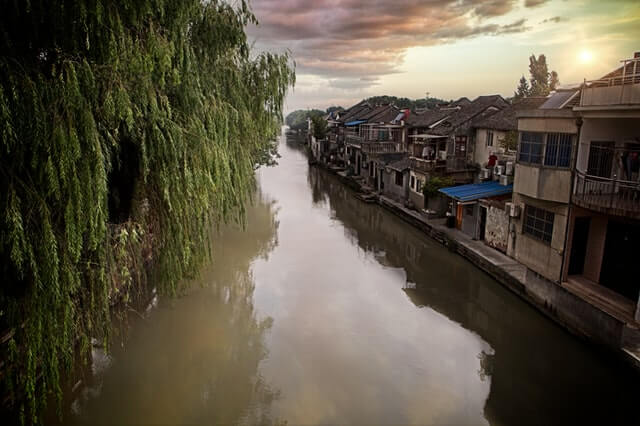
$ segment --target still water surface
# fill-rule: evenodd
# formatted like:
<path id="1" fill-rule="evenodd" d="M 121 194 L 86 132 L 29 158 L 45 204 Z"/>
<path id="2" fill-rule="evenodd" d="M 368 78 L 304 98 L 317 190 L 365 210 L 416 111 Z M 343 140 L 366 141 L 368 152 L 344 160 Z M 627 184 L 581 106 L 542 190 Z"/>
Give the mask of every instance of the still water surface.
<path id="1" fill-rule="evenodd" d="M 309 166 L 302 151 L 281 141 L 279 166 L 259 171 L 259 195 L 249 211 L 247 230 L 224 227 L 214 241 L 214 264 L 204 270 L 200 281 L 186 297 L 163 302 L 144 320 L 137 321 L 125 347 L 114 348 L 111 355 L 95 366 L 96 380 L 73 404 L 64 421 L 81 424 L 219 424 L 223 423 L 330 424 L 540 424 L 613 423 L 638 424 L 638 376 L 564 332 L 481 271 L 377 206 L 362 204 L 332 176 Z"/>

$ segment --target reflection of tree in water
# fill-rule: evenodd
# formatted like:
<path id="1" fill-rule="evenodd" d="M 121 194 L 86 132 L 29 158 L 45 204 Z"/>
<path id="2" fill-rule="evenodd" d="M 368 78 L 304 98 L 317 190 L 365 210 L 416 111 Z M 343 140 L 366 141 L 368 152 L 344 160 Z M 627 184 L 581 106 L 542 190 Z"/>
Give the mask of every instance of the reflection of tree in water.
<path id="1" fill-rule="evenodd" d="M 485 416 L 490 423 L 509 424 L 548 424 L 550 419 L 559 424 L 592 423 L 612 423 L 612 419 L 624 419 L 631 411 L 637 419 L 640 412 L 634 411 L 636 387 L 628 369 L 600 356 L 553 324 L 472 264 L 451 253 L 419 231 L 378 206 L 362 203 L 334 177 L 321 170 L 311 168 L 309 182 L 318 199 L 325 199 L 334 215 L 343 225 L 350 240 L 375 258 L 381 265 L 404 269 L 407 283 L 403 289 L 411 301 L 418 307 L 430 307 L 477 334 L 492 347 L 493 353 L 478 353 L 479 363 L 478 374 L 482 380 L 491 380 L 491 390 L 485 405 Z"/>
<path id="2" fill-rule="evenodd" d="M 273 203 L 258 197 L 254 205 L 248 208 L 246 230 L 236 226 L 222 227 L 213 238 L 213 264 L 204 269 L 191 294 L 180 299 L 161 302 L 160 308 L 145 321 L 136 325 L 125 348 L 114 348 L 113 361 L 93 390 L 99 395 L 75 402 L 80 413 L 73 420 L 91 424 L 100 423 L 189 424 L 272 423 L 269 406 L 279 395 L 258 373 L 259 364 L 266 356 L 265 333 L 272 325 L 272 318 L 258 319 L 253 304 L 254 283 L 250 264 L 258 257 L 266 257 L 277 245 L 277 223 Z"/>

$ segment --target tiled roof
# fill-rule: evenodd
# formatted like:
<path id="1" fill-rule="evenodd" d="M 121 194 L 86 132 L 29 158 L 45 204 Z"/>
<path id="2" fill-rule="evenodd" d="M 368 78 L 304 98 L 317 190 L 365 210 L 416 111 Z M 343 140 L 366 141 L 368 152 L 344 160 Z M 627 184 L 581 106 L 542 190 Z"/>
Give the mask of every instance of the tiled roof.
<path id="1" fill-rule="evenodd" d="M 509 105 L 500 95 L 491 95 L 489 96 L 480 96 L 468 105 L 464 106 L 441 123 L 429 130 L 429 133 L 440 135 L 448 135 L 468 129 L 472 123 L 472 119 L 485 115 L 489 112 L 491 108 L 496 109 L 503 109 Z"/>
<path id="2" fill-rule="evenodd" d="M 392 105 L 381 105 L 374 108 L 367 114 L 363 115 L 360 119 L 366 120 L 371 123 L 376 123 L 383 122 L 387 123 L 393 121 L 400 111 Z"/>
<path id="3" fill-rule="evenodd" d="M 548 98 L 542 97 L 528 97 L 515 102 L 508 107 L 493 114 L 474 121 L 473 127 L 507 131 L 512 130 L 517 130 L 517 122 L 516 111 L 522 110 L 535 109 L 539 108 L 546 100 Z"/>
<path id="4" fill-rule="evenodd" d="M 409 169 L 410 162 L 408 156 L 400 160 L 388 164 L 388 167 L 394 170 L 402 172 L 403 171 Z"/>
<path id="5" fill-rule="evenodd" d="M 443 110 L 437 109 L 426 111 L 421 114 L 413 114 L 408 117 L 407 123 L 412 127 L 427 127 L 452 114 L 456 112 L 455 110 Z"/>

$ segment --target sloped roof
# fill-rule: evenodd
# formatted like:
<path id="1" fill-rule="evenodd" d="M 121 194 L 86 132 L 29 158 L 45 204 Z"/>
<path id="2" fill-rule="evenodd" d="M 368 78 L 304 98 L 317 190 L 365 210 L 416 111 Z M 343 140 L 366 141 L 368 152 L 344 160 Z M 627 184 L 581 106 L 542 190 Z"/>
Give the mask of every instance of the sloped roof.
<path id="1" fill-rule="evenodd" d="M 468 105 L 464 106 L 441 123 L 430 130 L 430 133 L 442 135 L 449 135 L 460 129 L 471 127 L 471 120 L 481 115 L 486 114 L 488 109 L 492 108 L 499 109 L 505 109 L 509 104 L 499 95 L 490 95 L 488 96 L 480 96 Z"/>
<path id="2" fill-rule="evenodd" d="M 516 111 L 533 109 L 537 109 L 546 101 L 547 97 L 528 97 L 515 102 L 512 105 L 493 114 L 482 118 L 473 123 L 473 127 L 507 131 L 512 130 L 517 130 L 517 120 Z"/>
<path id="3" fill-rule="evenodd" d="M 372 123 L 385 122 L 385 123 L 393 121 L 399 113 L 398 109 L 392 105 L 379 105 L 371 110 L 368 114 L 363 115 L 360 119 L 366 120 Z"/>
<path id="4" fill-rule="evenodd" d="M 408 117 L 407 123 L 412 127 L 427 127 L 452 114 L 456 112 L 455 110 L 443 110 L 437 109 L 426 111 L 421 114 L 413 114 Z"/>
<path id="5" fill-rule="evenodd" d="M 410 161 L 408 157 L 406 157 L 402 159 L 388 164 L 388 167 L 394 170 L 402 172 L 403 171 L 409 169 L 410 165 Z"/>
<path id="6" fill-rule="evenodd" d="M 362 116 L 367 114 L 371 112 L 372 108 L 370 104 L 363 100 L 357 104 L 352 106 L 342 113 L 341 118 L 340 116 L 340 121 L 347 122 L 362 119 Z"/>

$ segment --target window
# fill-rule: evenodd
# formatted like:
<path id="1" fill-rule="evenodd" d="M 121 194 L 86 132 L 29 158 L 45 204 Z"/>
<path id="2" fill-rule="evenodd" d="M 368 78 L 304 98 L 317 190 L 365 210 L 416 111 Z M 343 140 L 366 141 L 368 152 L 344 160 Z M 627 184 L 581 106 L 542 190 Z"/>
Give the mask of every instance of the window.
<path id="1" fill-rule="evenodd" d="M 528 205 L 526 205 L 525 210 L 523 232 L 550 245 L 552 239 L 553 231 L 554 213 L 550 212 L 546 210 Z"/>
<path id="2" fill-rule="evenodd" d="M 572 135 L 564 133 L 549 133 L 547 135 L 544 164 L 547 166 L 564 167 L 569 167 L 570 162 L 572 139 Z"/>
<path id="3" fill-rule="evenodd" d="M 541 164 L 542 158 L 542 149 L 544 141 L 544 133 L 522 132 L 521 135 L 519 161 L 523 163 Z"/>
<path id="4" fill-rule="evenodd" d="M 607 178 L 610 178 L 612 169 L 614 148 L 614 142 L 610 141 L 599 141 L 601 142 L 592 141 L 590 145 L 587 169 L 587 174 L 589 175 Z"/>
<path id="5" fill-rule="evenodd" d="M 486 143 L 487 147 L 492 147 L 493 145 L 493 141 L 494 135 L 492 131 L 487 131 L 487 136 Z"/>
<path id="6" fill-rule="evenodd" d="M 416 179 L 416 192 L 420 193 L 421 191 L 422 193 L 422 180 L 420 179 Z"/>
<path id="7" fill-rule="evenodd" d="M 398 186 L 402 186 L 403 184 L 403 176 L 402 172 L 396 171 L 395 172 L 395 184 Z"/>
<path id="8" fill-rule="evenodd" d="M 410 178 L 410 187 L 413 189 L 415 189 L 415 177 L 412 175 Z"/>

